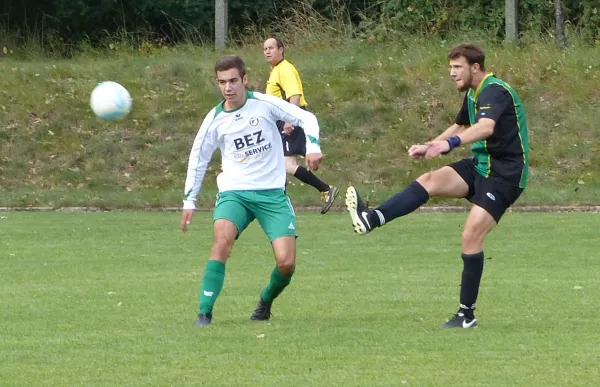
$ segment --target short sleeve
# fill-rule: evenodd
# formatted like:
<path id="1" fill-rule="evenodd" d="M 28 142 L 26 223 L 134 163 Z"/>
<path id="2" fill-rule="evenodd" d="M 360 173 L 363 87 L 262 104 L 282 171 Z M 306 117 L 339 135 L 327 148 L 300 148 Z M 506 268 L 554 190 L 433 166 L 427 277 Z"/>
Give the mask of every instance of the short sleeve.
<path id="1" fill-rule="evenodd" d="M 280 71 L 280 80 L 282 89 L 285 91 L 286 98 L 288 99 L 292 96 L 297 95 L 303 95 L 303 91 L 302 84 L 300 77 L 296 69 L 291 65 L 283 67 Z"/>
<path id="2" fill-rule="evenodd" d="M 497 122 L 511 104 L 514 104 L 512 97 L 508 91 L 502 85 L 493 84 L 488 86 L 483 90 L 478 98 L 477 109 L 476 115 L 477 119 L 484 118 L 488 118 Z"/>

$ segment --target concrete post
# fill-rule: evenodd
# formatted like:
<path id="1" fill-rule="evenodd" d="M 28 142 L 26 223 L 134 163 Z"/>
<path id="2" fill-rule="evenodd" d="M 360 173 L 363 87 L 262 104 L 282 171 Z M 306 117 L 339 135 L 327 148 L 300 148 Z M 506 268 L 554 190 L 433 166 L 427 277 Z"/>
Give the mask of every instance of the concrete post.
<path id="1" fill-rule="evenodd" d="M 228 0 L 215 0 L 215 50 L 223 50 L 227 46 L 228 34 Z"/>
<path id="2" fill-rule="evenodd" d="M 518 0 L 505 0 L 505 42 L 509 44 L 517 43 L 518 35 Z"/>

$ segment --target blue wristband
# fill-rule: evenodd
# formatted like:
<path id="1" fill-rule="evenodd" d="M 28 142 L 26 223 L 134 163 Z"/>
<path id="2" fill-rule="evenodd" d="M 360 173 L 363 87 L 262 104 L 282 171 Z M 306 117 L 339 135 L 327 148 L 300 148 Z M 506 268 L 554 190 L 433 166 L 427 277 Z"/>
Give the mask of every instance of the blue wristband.
<path id="1" fill-rule="evenodd" d="M 461 141 L 460 137 L 456 136 L 453 136 L 449 138 L 448 137 L 447 142 L 448 142 L 450 147 L 449 151 L 461 145 Z"/>

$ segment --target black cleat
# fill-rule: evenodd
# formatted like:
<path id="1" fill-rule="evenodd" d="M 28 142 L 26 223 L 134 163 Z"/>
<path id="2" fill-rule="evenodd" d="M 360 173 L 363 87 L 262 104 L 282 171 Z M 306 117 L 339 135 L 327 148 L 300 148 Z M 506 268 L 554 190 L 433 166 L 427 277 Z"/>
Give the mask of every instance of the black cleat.
<path id="1" fill-rule="evenodd" d="M 355 232 L 359 234 L 368 234 L 373 228 L 371 219 L 374 215 L 374 211 L 368 208 L 361 199 L 356 189 L 351 185 L 347 190 L 345 203 L 350 214 Z"/>
<path id="2" fill-rule="evenodd" d="M 323 204 L 321 210 L 321 214 L 324 214 L 328 212 L 339 193 L 339 189 L 337 187 L 331 186 L 330 187 L 329 191 L 323 192 L 321 193 L 322 195 L 321 199 Z"/>
<path id="3" fill-rule="evenodd" d="M 200 313 L 202 314 L 198 314 L 195 324 L 195 326 L 200 327 L 210 326 L 212 318 L 212 313 Z"/>
<path id="4" fill-rule="evenodd" d="M 453 316 L 453 317 L 443 324 L 442 323 L 441 328 L 474 328 L 478 326 L 477 319 L 473 316 L 473 318 L 467 318 L 464 313 L 460 311 Z"/>
<path id="5" fill-rule="evenodd" d="M 271 315 L 271 309 L 272 303 L 268 303 L 264 302 L 261 297 L 259 301 L 258 305 L 254 311 L 250 319 L 256 321 L 265 321 L 270 319 Z"/>

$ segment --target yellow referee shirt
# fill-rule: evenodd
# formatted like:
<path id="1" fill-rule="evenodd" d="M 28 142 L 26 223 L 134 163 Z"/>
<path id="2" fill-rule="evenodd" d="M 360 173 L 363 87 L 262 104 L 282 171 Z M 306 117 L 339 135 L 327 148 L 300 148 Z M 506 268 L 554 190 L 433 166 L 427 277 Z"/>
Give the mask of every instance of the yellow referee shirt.
<path id="1" fill-rule="evenodd" d="M 308 105 L 304 97 L 302 83 L 298 72 L 294 66 L 289 62 L 284 59 L 272 68 L 266 87 L 266 93 L 289 101 L 290 96 L 300 95 L 300 105 L 298 106 L 304 107 Z"/>

